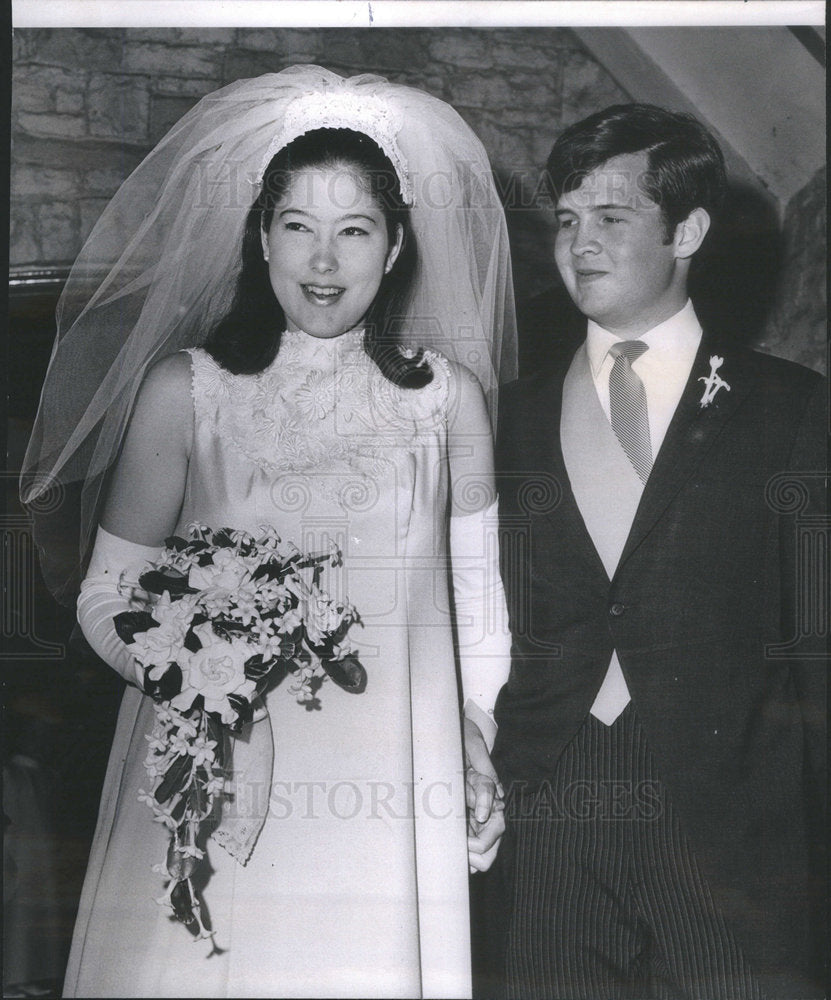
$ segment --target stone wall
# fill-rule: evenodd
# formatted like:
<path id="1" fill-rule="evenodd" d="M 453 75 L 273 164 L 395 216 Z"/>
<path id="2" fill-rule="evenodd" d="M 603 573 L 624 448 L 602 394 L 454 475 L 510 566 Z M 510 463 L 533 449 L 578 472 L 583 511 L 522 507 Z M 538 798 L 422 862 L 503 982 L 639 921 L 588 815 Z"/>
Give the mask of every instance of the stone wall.
<path id="1" fill-rule="evenodd" d="M 11 266 L 36 267 L 71 263 L 104 206 L 126 176 L 178 118 L 203 95 L 237 79 L 281 69 L 293 63 L 319 63 L 345 75 L 373 71 L 432 93 L 452 104 L 483 140 L 506 198 L 518 302 L 552 283 L 552 217 L 533 198 L 552 140 L 564 126 L 606 105 L 629 98 L 568 29 L 154 29 L 19 29 L 15 31 L 12 108 Z M 763 348 L 820 368 L 824 366 L 824 176 L 793 199 L 785 221 L 785 267 L 764 332 Z"/>
<path id="2" fill-rule="evenodd" d="M 522 298 L 548 283 L 550 220 L 537 210 L 519 207 L 523 191 L 534 190 L 554 136 L 563 126 L 604 105 L 628 98 L 567 30 L 471 29 L 31 29 L 15 31 L 12 121 L 13 136 L 11 265 L 70 264 L 110 196 L 142 157 L 201 96 L 239 78 L 280 70 L 294 63 L 318 63 L 345 75 L 373 70 L 401 83 L 420 87 L 452 104 L 482 139 L 515 207 L 510 214 L 518 297 Z"/>
<path id="3" fill-rule="evenodd" d="M 827 259 L 826 255 L 827 187 L 826 169 L 822 168 L 806 186 L 790 200 L 785 214 L 782 238 L 782 262 L 771 312 L 760 347 L 777 355 L 786 357 L 822 371 L 827 371 L 828 352 L 827 325 Z"/>

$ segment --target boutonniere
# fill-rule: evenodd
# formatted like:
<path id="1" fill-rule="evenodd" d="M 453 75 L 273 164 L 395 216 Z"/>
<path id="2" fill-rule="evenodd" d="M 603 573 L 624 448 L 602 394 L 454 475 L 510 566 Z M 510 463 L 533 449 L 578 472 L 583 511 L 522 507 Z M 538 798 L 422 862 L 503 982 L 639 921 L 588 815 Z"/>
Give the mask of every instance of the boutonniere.
<path id="1" fill-rule="evenodd" d="M 725 359 L 716 355 L 712 355 L 709 360 L 710 364 L 710 372 L 708 376 L 704 377 L 699 377 L 698 380 L 705 383 L 705 388 L 700 401 L 700 408 L 705 408 L 712 403 L 716 395 L 722 388 L 730 392 L 731 386 L 717 374 L 718 370 L 722 365 Z"/>

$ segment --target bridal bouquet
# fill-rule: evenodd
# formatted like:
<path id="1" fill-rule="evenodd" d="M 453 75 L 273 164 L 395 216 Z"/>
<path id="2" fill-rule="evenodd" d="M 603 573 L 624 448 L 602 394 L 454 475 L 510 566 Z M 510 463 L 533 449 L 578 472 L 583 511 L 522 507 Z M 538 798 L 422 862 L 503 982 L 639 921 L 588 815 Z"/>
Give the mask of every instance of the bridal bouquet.
<path id="1" fill-rule="evenodd" d="M 345 638 L 350 626 L 360 619 L 352 605 L 332 599 L 319 584 L 325 565 L 339 566 L 340 554 L 335 548 L 323 553 L 302 553 L 267 527 L 257 539 L 246 532 L 191 525 L 189 538 L 170 537 L 159 559 L 141 574 L 132 596 L 141 609 L 122 613 L 113 619 L 119 636 L 129 645 L 143 675 L 143 688 L 155 701 L 156 719 L 145 767 L 153 783 L 151 792 L 140 796 L 172 834 L 164 870 L 171 880 L 166 894 L 159 902 L 172 907 L 174 915 L 200 937 L 212 935 L 203 924 L 192 878 L 205 853 L 198 835 L 225 787 L 225 734 L 237 732 L 254 717 L 255 703 L 270 680 L 291 675 L 291 691 L 306 709 L 319 708 L 318 693 L 327 676 L 349 691 L 359 693 L 366 687 L 366 673 Z"/>

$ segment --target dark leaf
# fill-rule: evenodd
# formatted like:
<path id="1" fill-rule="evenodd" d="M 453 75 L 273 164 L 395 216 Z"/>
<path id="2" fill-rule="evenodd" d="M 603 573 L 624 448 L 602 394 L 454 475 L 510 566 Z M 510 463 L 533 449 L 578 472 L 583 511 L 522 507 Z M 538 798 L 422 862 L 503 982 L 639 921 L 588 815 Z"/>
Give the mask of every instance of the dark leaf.
<path id="1" fill-rule="evenodd" d="M 198 815 L 202 814 L 207 806 L 208 798 L 204 785 L 210 780 L 210 775 L 204 765 L 199 765 L 195 770 L 195 780 L 190 792 L 190 799 L 194 812 Z"/>
<path id="2" fill-rule="evenodd" d="M 130 611 L 120 613 L 114 617 L 115 630 L 124 643 L 133 644 L 135 634 L 145 632 L 154 627 L 158 627 L 159 623 L 153 618 L 151 613 L 146 611 Z"/>
<path id="3" fill-rule="evenodd" d="M 264 660 L 262 654 L 257 654 L 247 660 L 244 666 L 245 677 L 256 682 L 264 679 L 278 662 L 276 658 Z"/>
<path id="4" fill-rule="evenodd" d="M 215 755 L 218 767 L 222 768 L 224 760 L 224 749 L 223 724 L 212 715 L 208 715 L 207 720 L 207 736 L 209 740 L 216 741 L 217 745 Z"/>
<path id="5" fill-rule="evenodd" d="M 200 538 L 194 538 L 189 541 L 186 550 L 191 554 L 199 553 L 210 547 L 208 542 Z"/>
<path id="6" fill-rule="evenodd" d="M 230 731 L 236 733 L 240 732 L 243 726 L 252 720 L 253 714 L 253 706 L 247 699 L 231 692 L 227 697 L 228 702 L 237 714 L 238 718 L 232 723 L 225 725 Z"/>
<path id="7" fill-rule="evenodd" d="M 367 673 L 356 657 L 349 655 L 340 660 L 326 658 L 321 660 L 322 666 L 331 679 L 343 689 L 350 693 L 361 693 L 365 690 L 367 682 Z"/>
<path id="8" fill-rule="evenodd" d="M 189 856 L 185 856 L 180 852 L 176 850 L 176 843 L 174 838 L 172 838 L 168 849 L 166 865 L 167 871 L 171 878 L 178 881 L 192 876 L 196 869 L 198 859 Z"/>
<path id="9" fill-rule="evenodd" d="M 188 584 L 188 577 L 178 571 L 168 568 L 162 570 L 151 570 L 142 574 L 139 578 L 139 583 L 142 588 L 150 593 L 157 594 L 169 593 L 172 598 L 188 593 L 197 593 L 197 590 Z"/>
<path id="10" fill-rule="evenodd" d="M 257 566 L 252 575 L 252 579 L 266 579 L 270 581 L 283 578 L 287 573 L 286 564 L 276 558 L 274 558 Z"/>
<path id="11" fill-rule="evenodd" d="M 196 917 L 193 910 L 193 898 L 190 880 L 186 878 L 178 881 L 172 892 L 170 897 L 175 919 L 184 924 L 194 935 L 198 935 L 200 928 L 199 922 Z"/>
<path id="12" fill-rule="evenodd" d="M 172 819 L 180 824 L 184 817 L 187 806 L 187 798 L 183 796 L 178 800 L 176 804 L 171 810 L 170 814 Z"/>
<path id="13" fill-rule="evenodd" d="M 169 701 L 181 692 L 182 682 L 182 671 L 177 663 L 171 662 L 162 676 L 157 680 L 152 682 L 145 673 L 144 691 L 157 701 Z"/>
<path id="14" fill-rule="evenodd" d="M 187 632 L 183 641 L 184 648 L 193 653 L 202 648 L 201 642 L 194 631 L 194 625 L 192 623 Z"/>
<path id="15" fill-rule="evenodd" d="M 154 794 L 155 800 L 161 804 L 167 801 L 175 794 L 183 790 L 190 776 L 193 758 L 186 754 L 177 757 L 172 763 Z"/>
<path id="16" fill-rule="evenodd" d="M 252 623 L 247 624 L 231 619 L 215 619 L 213 622 L 213 629 L 216 634 L 225 638 L 229 638 L 249 634 L 252 629 Z"/>
<path id="17" fill-rule="evenodd" d="M 176 552 L 180 552 L 187 548 L 189 543 L 187 540 L 179 536 L 173 535 L 165 539 L 164 542 L 165 547 Z"/>

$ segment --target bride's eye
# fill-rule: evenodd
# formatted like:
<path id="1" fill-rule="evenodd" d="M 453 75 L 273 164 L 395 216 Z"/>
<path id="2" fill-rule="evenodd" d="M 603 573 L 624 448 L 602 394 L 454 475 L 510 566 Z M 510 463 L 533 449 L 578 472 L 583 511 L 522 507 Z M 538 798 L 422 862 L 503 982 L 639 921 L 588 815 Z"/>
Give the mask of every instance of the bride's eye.
<path id="1" fill-rule="evenodd" d="M 357 226 L 350 226 L 341 231 L 343 235 L 352 236 L 364 236 L 368 235 L 367 231 L 361 227 Z"/>
<path id="2" fill-rule="evenodd" d="M 284 227 L 287 231 L 298 232 L 303 232 L 308 231 L 307 227 L 301 223 L 297 221 L 284 221 Z"/>

